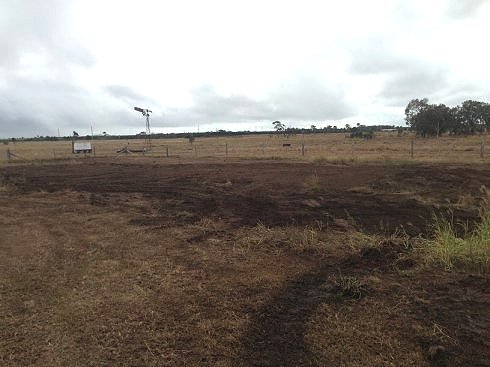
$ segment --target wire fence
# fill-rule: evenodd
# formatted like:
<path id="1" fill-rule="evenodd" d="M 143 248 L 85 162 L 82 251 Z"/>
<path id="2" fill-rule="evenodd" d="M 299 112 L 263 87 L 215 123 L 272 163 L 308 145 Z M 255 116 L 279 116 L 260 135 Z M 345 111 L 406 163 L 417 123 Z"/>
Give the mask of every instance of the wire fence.
<path id="1" fill-rule="evenodd" d="M 142 140 L 95 140 L 91 142 L 92 152 L 73 154 L 71 142 L 64 141 L 48 142 L 24 142 L 10 143 L 4 147 L 3 162 L 10 163 L 28 161 L 77 159 L 99 157 L 121 158 L 128 157 L 147 157 L 184 160 L 209 159 L 227 160 L 242 159 L 284 159 L 314 161 L 400 161 L 481 162 L 489 158 L 486 146 L 486 136 L 426 138 L 402 137 L 388 135 L 369 140 L 351 139 L 342 134 L 314 134 L 310 136 L 279 137 L 275 136 L 247 136 L 239 137 L 199 138 L 191 142 L 187 139 L 153 139 L 151 148 Z"/>

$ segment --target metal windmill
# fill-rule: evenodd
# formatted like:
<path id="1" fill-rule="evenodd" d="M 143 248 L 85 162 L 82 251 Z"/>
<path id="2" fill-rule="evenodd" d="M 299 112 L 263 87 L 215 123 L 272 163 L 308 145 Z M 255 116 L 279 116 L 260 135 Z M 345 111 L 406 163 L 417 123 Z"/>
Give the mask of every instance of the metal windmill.
<path id="1" fill-rule="evenodd" d="M 146 128 L 145 143 L 151 150 L 151 139 L 150 122 L 149 118 L 152 111 L 148 109 L 144 109 L 139 107 L 134 107 L 134 110 L 142 113 L 142 115 L 146 117 Z"/>

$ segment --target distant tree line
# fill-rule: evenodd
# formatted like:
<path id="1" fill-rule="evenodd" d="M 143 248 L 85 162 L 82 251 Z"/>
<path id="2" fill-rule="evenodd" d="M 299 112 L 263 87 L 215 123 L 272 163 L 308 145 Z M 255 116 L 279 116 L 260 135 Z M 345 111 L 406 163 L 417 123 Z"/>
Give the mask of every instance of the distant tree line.
<path id="1" fill-rule="evenodd" d="M 409 102 L 405 110 L 406 119 L 406 123 L 416 134 L 424 137 L 437 136 L 446 133 L 453 135 L 467 135 L 485 132 L 490 126 L 490 104 L 488 103 L 470 100 L 465 101 L 460 105 L 451 108 L 443 104 L 429 104 L 427 98 L 422 99 L 414 99 Z"/>
<path id="2" fill-rule="evenodd" d="M 374 132 L 389 131 L 404 131 L 407 129 L 401 126 L 389 125 L 373 125 L 367 126 L 359 123 L 355 126 L 351 126 L 350 124 L 346 124 L 345 127 L 339 127 L 331 125 L 321 128 L 317 128 L 315 124 L 308 128 L 296 128 L 288 127 L 279 121 L 275 121 L 272 123 L 276 133 L 290 135 L 305 133 L 350 133 L 350 136 L 354 138 L 366 138 L 368 139 L 374 137 Z M 265 132 L 269 134 L 271 132 Z"/>
<path id="3" fill-rule="evenodd" d="M 311 134 L 334 133 L 350 133 L 352 137 L 368 138 L 373 137 L 375 132 L 386 130 L 404 130 L 409 128 L 392 125 L 377 125 L 367 126 L 359 124 L 352 127 L 348 124 L 343 127 L 339 127 L 332 125 L 328 125 L 324 127 L 319 127 L 312 125 L 308 128 L 304 128 L 288 127 L 283 123 L 276 121 L 273 124 L 273 130 L 265 131 L 229 131 L 221 129 L 214 131 L 203 132 L 158 133 L 151 133 L 152 139 L 167 138 L 181 138 L 185 139 L 207 137 L 239 136 L 256 134 L 265 135 L 283 135 L 287 137 L 305 133 Z M 124 140 L 143 139 L 147 133 L 141 132 L 136 134 L 124 135 L 115 135 L 105 132 L 99 135 L 81 135 L 74 130 L 70 136 L 42 136 L 0 139 L 0 141 L 6 144 L 10 142 L 33 141 L 61 141 L 82 140 L 110 140 L 119 139 Z"/>

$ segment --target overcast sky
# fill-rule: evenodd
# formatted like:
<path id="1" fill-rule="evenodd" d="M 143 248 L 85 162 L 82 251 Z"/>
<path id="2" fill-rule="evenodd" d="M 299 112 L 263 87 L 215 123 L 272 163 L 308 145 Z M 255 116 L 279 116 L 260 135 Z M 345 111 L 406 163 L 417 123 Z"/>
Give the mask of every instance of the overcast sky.
<path id="1" fill-rule="evenodd" d="M 74 129 L 81 134 L 89 133 L 91 124 L 95 133 L 123 134 L 144 131 L 144 118 L 133 110 L 134 106 L 153 109 L 151 124 L 154 132 L 189 131 L 224 129 L 235 130 L 271 129 L 274 119 L 293 127 L 380 123 L 403 123 L 405 105 L 413 98 L 429 98 L 430 102 L 456 105 L 467 99 L 490 101 L 490 49 L 487 44 L 490 33 L 490 1 L 482 0 L 344 0 L 340 1 L 234 0 L 179 1 L 135 0 L 0 0 L 0 137 L 47 135 L 69 135 Z"/>

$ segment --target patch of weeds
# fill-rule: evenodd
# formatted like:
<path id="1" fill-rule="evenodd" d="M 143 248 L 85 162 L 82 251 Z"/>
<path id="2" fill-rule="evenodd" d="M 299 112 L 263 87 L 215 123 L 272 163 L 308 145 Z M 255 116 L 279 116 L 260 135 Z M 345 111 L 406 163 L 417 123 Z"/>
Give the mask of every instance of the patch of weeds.
<path id="1" fill-rule="evenodd" d="M 192 229 L 192 236 L 187 241 L 194 242 L 200 242 L 204 241 L 211 236 L 218 233 L 223 230 L 224 226 L 223 222 L 218 222 L 210 218 L 204 217 L 194 223 L 193 225 L 189 226 L 189 229 Z"/>
<path id="2" fill-rule="evenodd" d="M 470 208 L 474 207 L 475 203 L 475 198 L 469 193 L 465 193 L 460 195 L 459 196 L 456 205 L 456 207 L 464 209 L 466 208 Z"/>
<path id="3" fill-rule="evenodd" d="M 446 270 L 461 269 L 475 271 L 482 273 L 490 273 L 490 212 L 483 216 L 480 224 L 470 233 L 466 231 L 462 236 L 458 236 L 453 222 L 444 218 L 434 217 L 434 238 L 424 241 L 424 253 L 426 262 L 442 265 Z"/>
<path id="4" fill-rule="evenodd" d="M 375 182 L 371 185 L 371 188 L 376 192 L 386 192 L 391 193 L 399 191 L 400 189 L 398 182 L 393 178 L 388 176 L 380 179 Z"/>
<path id="5" fill-rule="evenodd" d="M 15 191 L 18 187 L 22 187 L 26 182 L 27 181 L 25 175 L 21 174 L 23 175 L 11 176 L 1 176 L 0 179 L 0 192 L 8 192 Z"/>
<path id="6" fill-rule="evenodd" d="M 486 189 L 486 185 L 482 185 L 479 190 L 480 191 L 480 195 L 477 201 L 478 201 L 478 209 L 480 217 L 484 217 L 487 212 L 489 208 L 490 196 L 490 191 Z"/>
<path id="7" fill-rule="evenodd" d="M 370 234 L 359 231 L 353 231 L 349 233 L 347 240 L 347 245 L 353 250 L 359 251 L 367 246 L 374 247 L 380 247 L 385 239 L 383 236 L 376 234 Z"/>
<path id="8" fill-rule="evenodd" d="M 293 250 L 301 253 L 306 252 L 311 252 L 320 253 L 326 249 L 326 243 L 320 237 L 320 232 L 314 228 L 308 226 L 304 228 L 292 227 L 268 227 L 261 223 L 254 227 L 241 229 L 237 237 L 236 245 L 241 248 L 252 250 L 263 249 L 277 253 L 287 250 Z"/>
<path id="9" fill-rule="evenodd" d="M 241 248 L 252 249 L 264 248 L 265 247 L 275 249 L 280 243 L 279 238 L 275 235 L 274 230 L 266 226 L 262 223 L 258 223 L 256 226 L 248 229 L 244 229 L 245 233 L 238 236 L 238 240 L 236 244 Z"/>
<path id="10" fill-rule="evenodd" d="M 300 252 L 305 252 L 309 251 L 320 252 L 326 247 L 326 244 L 320 239 L 318 231 L 310 227 L 307 227 L 301 230 L 295 230 L 292 234 L 291 232 L 291 237 L 294 242 L 292 247 L 296 250 Z"/>
<path id="11" fill-rule="evenodd" d="M 4 182 L 0 182 L 0 192 L 9 192 L 11 188 L 6 184 Z"/>
<path id="12" fill-rule="evenodd" d="M 475 195 L 468 193 L 464 193 L 459 196 L 455 206 L 462 209 L 471 209 L 476 207 L 480 216 L 483 217 L 489 208 L 490 194 L 489 190 L 487 190 L 485 185 L 482 185 L 479 189 L 479 194 Z"/>
<path id="13" fill-rule="evenodd" d="M 368 291 L 368 287 L 363 281 L 358 278 L 354 276 L 345 276 L 341 274 L 331 279 L 330 280 L 332 284 L 327 291 L 332 294 L 337 301 L 342 298 L 353 299 L 360 299 L 366 295 Z"/>
<path id="14" fill-rule="evenodd" d="M 310 191 L 320 191 L 321 189 L 321 185 L 320 178 L 317 173 L 313 173 L 315 174 L 309 176 L 305 179 L 304 184 L 305 188 Z"/>

